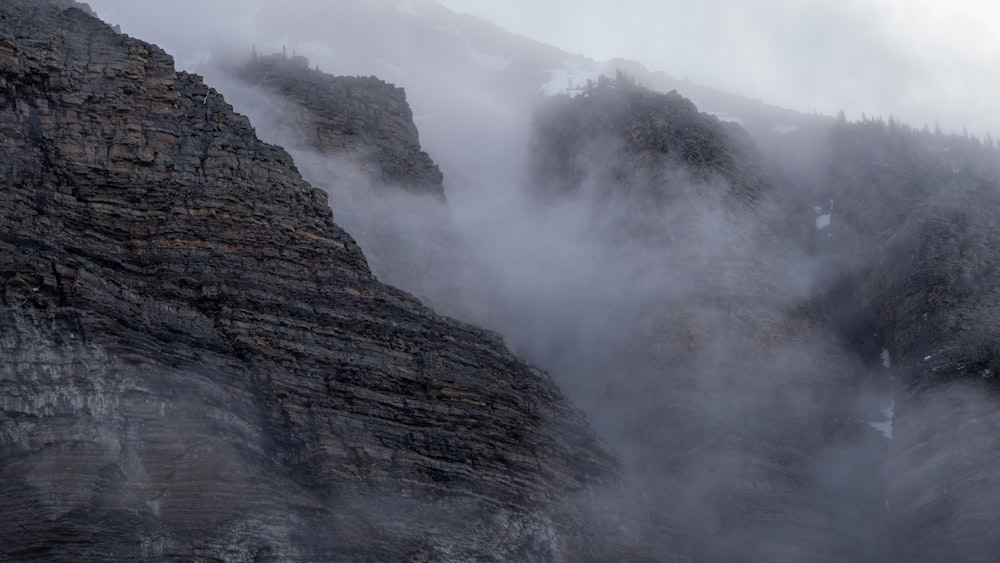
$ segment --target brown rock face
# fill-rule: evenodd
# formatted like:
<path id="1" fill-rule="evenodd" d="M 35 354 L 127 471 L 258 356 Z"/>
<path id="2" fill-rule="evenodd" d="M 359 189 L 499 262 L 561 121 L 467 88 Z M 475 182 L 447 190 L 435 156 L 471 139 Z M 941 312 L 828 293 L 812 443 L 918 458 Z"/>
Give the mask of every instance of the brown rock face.
<path id="1" fill-rule="evenodd" d="M 170 57 L 155 47 L 120 34 L 77 8 L 26 0 L 6 0 L 0 11 L 0 357 L 0 559 L 78 561 L 145 557 L 193 560 L 589 560 L 638 559 L 633 536 L 602 520 L 601 491 L 618 482 L 618 464 L 544 374 L 518 361 L 493 334 L 438 316 L 409 296 L 374 280 L 354 240 L 334 223 L 325 194 L 303 182 L 285 151 L 257 140 L 250 125 L 196 76 L 174 72 Z M 684 557 L 675 547 L 661 543 L 649 549 Z"/>

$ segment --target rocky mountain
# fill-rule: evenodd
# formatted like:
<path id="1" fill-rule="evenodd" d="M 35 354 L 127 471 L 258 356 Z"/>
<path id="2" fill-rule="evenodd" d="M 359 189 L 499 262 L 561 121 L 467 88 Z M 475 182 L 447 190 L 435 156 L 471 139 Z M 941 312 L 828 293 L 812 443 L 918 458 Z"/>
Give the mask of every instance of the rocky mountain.
<path id="1" fill-rule="evenodd" d="M 896 380 L 894 430 L 886 458 L 887 476 L 886 502 L 890 527 L 902 561 L 986 561 L 1000 544 L 993 525 L 997 512 L 996 432 L 998 427 L 996 293 L 998 231 L 993 213 L 999 202 L 1000 175 L 995 146 L 971 138 L 916 131 L 893 121 L 873 119 L 857 123 L 840 123 L 832 134 L 835 173 L 830 191 L 837 204 L 838 231 L 848 252 L 864 257 L 863 265 L 852 272 L 860 307 L 872 318 L 895 365 Z"/>
<path id="2" fill-rule="evenodd" d="M 72 3 L 9 0 L 0 5 L 0 167 L 5 186 L 0 205 L 0 537 L 0 558 L 15 560 L 79 561 L 146 558 L 196 560 L 637 560 L 669 543 L 673 559 L 687 557 L 675 538 L 652 535 L 630 523 L 620 465 L 547 376 L 514 357 L 495 334 L 436 315 L 407 294 L 376 281 L 354 240 L 334 222 L 326 194 L 303 181 L 286 151 L 258 140 L 251 124 L 196 75 L 175 72 L 171 57 L 156 47 L 116 32 Z"/>
<path id="3" fill-rule="evenodd" d="M 384 282 L 406 289 L 439 312 L 481 324 L 495 317 L 488 294 L 489 279 L 485 263 L 476 260 L 458 232 L 445 193 L 442 173 L 422 148 L 404 90 L 374 77 L 333 76 L 309 67 L 308 60 L 301 55 L 275 54 L 234 61 L 214 69 L 214 73 L 240 111 L 251 117 L 262 137 L 289 149 L 305 179 L 328 192 L 338 210 L 338 221 L 361 244 L 374 274 Z"/>
<path id="4" fill-rule="evenodd" d="M 258 44 L 204 65 L 215 91 L 196 75 L 176 71 L 165 51 L 116 32 L 70 0 L 7 0 L 0 9 L 0 168 L 6 180 L 0 218 L 0 558 L 18 560 L 185 559 L 203 560 L 628 561 L 990 561 L 996 551 L 996 375 L 1000 370 L 995 321 L 997 150 L 993 141 L 917 130 L 893 120 L 806 116 L 646 72 L 628 61 L 588 62 L 423 1 L 257 7 Z M 369 74 L 373 63 L 407 91 L 375 77 L 334 77 L 319 71 L 334 59 L 349 73 Z M 441 312 L 488 324 L 504 336 L 441 316 Z M 409 48 L 415 39 L 433 47 L 430 59 Z M 395 39 L 345 53 L 371 36 Z M 285 24 L 302 28 L 296 39 L 280 35 Z"/>
<path id="5" fill-rule="evenodd" d="M 993 141 L 917 130 L 891 119 L 823 120 L 786 135 L 797 146 L 787 161 L 775 161 L 774 146 L 758 152 L 742 130 L 701 112 L 681 96 L 648 91 L 621 75 L 592 84 L 576 97 L 559 97 L 541 109 L 533 151 L 540 206 L 570 199 L 584 206 L 591 235 L 603 241 L 602 265 L 624 272 L 607 278 L 608 288 L 585 291 L 593 313 L 605 320 L 595 331 L 568 314 L 565 324 L 535 319 L 584 344 L 564 366 L 596 366 L 594 379 L 605 383 L 579 400 L 589 412 L 602 412 L 597 428 L 625 453 L 626 464 L 650 495 L 678 507 L 690 527 L 696 561 L 986 561 L 994 554 L 995 431 L 997 350 L 993 294 L 996 196 L 1000 173 Z M 538 348 L 531 357 L 553 357 L 553 352 Z M 609 339 L 601 330 L 625 335 Z"/>
<path id="6" fill-rule="evenodd" d="M 758 200 L 763 186 L 757 149 L 740 126 L 705 115 L 688 99 L 673 90 L 666 94 L 642 87 L 628 74 L 619 71 L 614 80 L 603 76 L 580 94 L 572 97 L 558 96 L 538 110 L 535 121 L 535 141 L 532 152 L 535 183 L 550 190 L 571 191 L 583 183 L 593 184 L 595 190 L 614 191 L 595 195 L 635 200 L 640 207 L 654 204 L 671 205 L 674 192 L 659 181 L 682 170 L 687 176 L 679 181 L 701 183 L 724 182 L 729 188 L 728 198 Z M 606 158 L 583 159 L 579 156 L 591 153 L 602 156 L 609 151 L 620 157 L 607 167 Z M 628 189 L 638 190 L 628 195 L 621 192 Z M 595 160 L 602 168 L 596 169 L 592 164 Z"/>
<path id="7" fill-rule="evenodd" d="M 357 160 L 372 182 L 397 185 L 418 193 L 428 193 L 444 199 L 443 177 L 437 166 L 420 147 L 417 129 L 403 90 L 374 77 L 336 77 L 309 68 L 309 59 L 297 55 L 290 59 L 284 54 L 254 57 L 239 70 L 239 77 L 251 84 L 271 91 L 290 103 L 297 103 L 270 119 L 276 130 L 274 134 L 298 140 L 297 145 L 305 145 L 316 150 L 329 153 L 343 152 Z"/>
<path id="8" fill-rule="evenodd" d="M 604 259 L 623 273 L 586 294 L 596 314 L 609 321 L 621 338 L 607 339 L 601 348 L 581 347 L 574 361 L 580 366 L 601 365 L 600 386 L 580 402 L 588 410 L 605 414 L 597 425 L 626 455 L 626 463 L 652 497 L 677 508 L 692 532 L 696 561 L 872 561 L 890 559 L 882 503 L 868 495 L 879 490 L 877 479 L 864 483 L 861 476 L 878 474 L 882 443 L 855 411 L 864 367 L 854 350 L 843 348 L 808 268 L 814 262 L 791 221 L 781 187 L 764 173 L 765 161 L 743 129 L 700 111 L 680 94 L 650 91 L 621 74 L 598 82 L 576 97 L 558 97 L 540 109 L 534 147 L 536 180 L 543 202 L 571 198 L 583 204 Z M 606 328 L 581 328 L 571 320 L 555 329 L 587 342 Z M 835 471 L 824 466 L 830 458 L 841 466 Z"/>
<path id="9" fill-rule="evenodd" d="M 375 76 L 405 88 L 426 150 L 445 173 L 452 199 L 480 189 L 495 189 L 489 178 L 510 175 L 512 157 L 523 153 L 533 107 L 545 97 L 559 93 L 578 93 L 588 81 L 620 71 L 628 72 L 639 83 L 664 92 L 676 89 L 700 108 L 730 122 L 741 123 L 756 137 L 779 143 L 785 141 L 785 132 L 803 127 L 817 118 L 650 70 L 638 62 L 620 59 L 599 62 L 513 33 L 473 16 L 452 12 L 434 0 L 370 0 L 363 2 L 314 3 L 297 0 L 283 3 L 266 0 L 215 0 L 210 6 L 196 0 L 177 0 L 171 5 L 155 3 L 140 4 L 93 0 L 94 8 L 105 17 L 123 25 L 125 30 L 161 45 L 177 57 L 179 68 L 204 74 L 228 96 L 232 96 L 211 69 L 219 58 L 248 57 L 253 49 L 262 54 L 281 53 L 306 57 L 323 72 L 347 76 Z M 185 20 L 183 33 L 160 23 L 173 20 L 177 13 L 198 14 Z"/>

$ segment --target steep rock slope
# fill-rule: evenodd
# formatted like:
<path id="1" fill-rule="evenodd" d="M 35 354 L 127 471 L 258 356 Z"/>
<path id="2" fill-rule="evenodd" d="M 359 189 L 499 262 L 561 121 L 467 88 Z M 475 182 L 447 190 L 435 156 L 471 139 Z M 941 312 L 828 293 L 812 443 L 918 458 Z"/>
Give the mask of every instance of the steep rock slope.
<path id="1" fill-rule="evenodd" d="M 578 96 L 555 98 L 537 117 L 535 176 L 542 204 L 585 201 L 591 215 L 589 235 L 602 250 L 606 269 L 620 270 L 584 290 L 588 313 L 604 320 L 594 333 L 575 316 L 551 330 L 588 344 L 567 345 L 583 352 L 569 363 L 599 382 L 583 402 L 626 456 L 627 466 L 659 501 L 672 506 L 691 527 L 697 558 L 709 561 L 882 561 L 891 560 L 877 476 L 881 439 L 853 408 L 864 372 L 861 360 L 843 347 L 815 293 L 817 284 L 805 244 L 796 235 L 806 232 L 786 212 L 785 199 L 765 176 L 760 158 L 744 130 L 698 111 L 690 101 L 675 93 L 662 94 L 639 88 L 623 74 L 599 81 Z M 541 363 L 548 351 L 536 350 L 530 357 Z"/>
<path id="2" fill-rule="evenodd" d="M 77 8 L 47 2 L 8 0 L 0 6 L 0 172 L 5 181 L 0 211 L 0 492 L 0 557 L 7 559 L 94 560 L 145 556 L 202 560 L 586 560 L 639 557 L 617 527 L 599 526 L 604 511 L 585 502 L 619 480 L 616 463 L 546 376 L 520 362 L 492 334 L 438 316 L 407 295 L 374 280 L 355 242 L 333 222 L 325 195 L 302 181 L 286 152 L 256 140 L 251 126 L 196 76 L 174 72 L 171 58 L 154 46 L 121 35 Z"/>
<path id="3" fill-rule="evenodd" d="M 990 561 L 1000 548 L 1000 532 L 996 529 L 1000 484 L 995 438 L 1000 430 L 996 381 L 1000 370 L 997 323 L 1000 292 L 996 283 L 1000 261 L 995 211 L 1000 202 L 996 149 L 965 138 L 915 132 L 892 122 L 871 120 L 859 123 L 842 123 L 834 130 L 833 195 L 838 205 L 839 236 L 846 252 L 865 258 L 865 266 L 856 272 L 858 300 L 876 322 L 893 359 L 898 387 L 895 394 L 893 434 L 886 463 L 889 487 L 886 502 L 893 536 L 905 561 Z"/>
<path id="4" fill-rule="evenodd" d="M 437 166 L 420 147 L 419 135 L 403 90 L 374 77 L 336 77 L 309 68 L 308 59 L 296 55 L 289 59 L 284 55 L 256 56 L 236 73 L 239 77 L 257 86 L 271 91 L 296 104 L 295 108 L 289 107 L 273 120 L 279 129 L 276 134 L 295 139 L 308 146 L 324 152 L 345 152 L 354 157 L 374 182 L 394 185 L 419 193 L 428 193 L 444 199 L 443 178 Z"/>
<path id="5" fill-rule="evenodd" d="M 457 231 L 446 199 L 442 173 L 422 148 L 404 90 L 373 77 L 333 76 L 310 68 L 304 57 L 279 55 L 256 56 L 244 64 L 221 64 L 215 69 L 231 101 L 254 121 L 262 137 L 289 149 L 305 179 L 328 192 L 338 211 L 338 223 L 349 231 L 363 249 L 373 272 L 380 280 L 412 293 L 439 312 L 481 325 L 492 318 L 485 264 L 476 259 Z"/>

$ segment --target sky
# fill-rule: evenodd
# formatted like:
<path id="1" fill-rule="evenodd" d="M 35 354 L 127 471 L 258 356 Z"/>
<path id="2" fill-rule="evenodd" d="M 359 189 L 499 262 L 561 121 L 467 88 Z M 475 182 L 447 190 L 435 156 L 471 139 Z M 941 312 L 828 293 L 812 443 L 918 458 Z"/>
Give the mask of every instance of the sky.
<path id="1" fill-rule="evenodd" d="M 971 133 L 1000 135 L 1000 35 L 996 26 L 1000 20 L 1000 3 L 978 0 L 643 0 L 440 0 L 450 9 L 479 16 L 511 31 L 600 60 L 620 57 L 638 60 L 651 69 L 805 112 L 835 113 L 842 109 L 851 117 L 891 114 L 917 126 L 938 122 L 947 131 L 961 131 L 965 125 Z"/>

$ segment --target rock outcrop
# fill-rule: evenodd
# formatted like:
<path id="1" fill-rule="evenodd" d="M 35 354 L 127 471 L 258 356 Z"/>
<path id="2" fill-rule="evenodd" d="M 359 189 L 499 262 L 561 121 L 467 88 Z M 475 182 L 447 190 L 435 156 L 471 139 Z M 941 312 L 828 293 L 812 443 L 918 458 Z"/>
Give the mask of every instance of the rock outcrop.
<path id="1" fill-rule="evenodd" d="M 276 133 L 326 153 L 345 152 L 357 161 L 373 182 L 400 187 L 418 193 L 426 193 L 444 199 L 443 176 L 438 167 L 420 147 L 419 135 L 403 90 L 373 76 L 365 77 L 333 76 L 309 67 L 308 59 L 295 55 L 289 59 L 284 53 L 254 57 L 236 73 L 239 78 L 276 94 L 295 105 L 286 107 L 273 120 L 278 129 Z"/>
<path id="2" fill-rule="evenodd" d="M 408 295 L 374 280 L 357 245 L 334 221 L 324 193 L 303 181 L 286 151 L 256 139 L 252 126 L 196 75 L 175 72 L 170 57 L 154 46 L 129 38 L 67 3 L 9 0 L 0 5 L 0 290 L 0 555 L 0 559 L 80 561 L 141 558 L 229 561 L 346 560 L 637 560 L 644 550 L 684 560 L 682 548 L 638 539 L 640 532 L 606 520 L 620 479 L 618 464 L 546 375 L 516 359 L 494 334 L 438 316 Z"/>
<path id="3" fill-rule="evenodd" d="M 404 90 L 373 77 L 333 76 L 311 68 L 302 56 L 255 56 L 247 63 L 221 67 L 220 76 L 233 103 L 253 120 L 263 138 L 289 149 L 305 179 L 328 192 L 338 211 L 338 223 L 349 231 L 363 249 L 374 274 L 382 281 L 408 291 L 439 312 L 481 325 L 492 317 L 485 264 L 478 262 L 457 232 L 446 198 L 442 173 L 421 147 Z"/>

